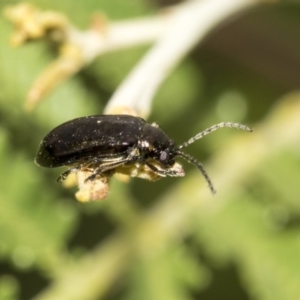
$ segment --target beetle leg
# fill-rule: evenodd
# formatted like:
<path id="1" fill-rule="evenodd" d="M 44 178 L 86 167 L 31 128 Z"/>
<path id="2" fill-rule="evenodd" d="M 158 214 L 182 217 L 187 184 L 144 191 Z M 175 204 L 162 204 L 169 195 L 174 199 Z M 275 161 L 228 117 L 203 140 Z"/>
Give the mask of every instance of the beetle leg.
<path id="1" fill-rule="evenodd" d="M 184 170 L 180 164 L 176 162 L 175 163 L 175 164 L 165 169 L 159 169 L 154 165 L 148 162 L 145 162 L 146 165 L 154 172 L 158 175 L 163 177 L 167 176 L 174 177 L 183 177 L 185 174 Z"/>
<path id="2" fill-rule="evenodd" d="M 161 176 L 174 176 L 175 174 L 175 172 L 168 170 L 161 170 L 159 169 L 155 166 L 147 162 L 145 163 L 152 171 Z"/>
<path id="3" fill-rule="evenodd" d="M 81 169 L 81 167 L 83 166 L 79 165 L 78 166 L 71 168 L 64 172 L 57 178 L 57 182 L 61 182 L 65 180 L 68 176 L 68 175 L 77 171 Z"/>
<path id="4" fill-rule="evenodd" d="M 94 180 L 98 175 L 112 169 L 114 169 L 120 166 L 125 164 L 126 163 L 131 161 L 131 159 L 127 157 L 116 161 L 114 161 L 107 163 L 101 165 L 93 171 L 93 174 L 88 177 L 85 181 L 86 182 L 90 180 Z"/>
<path id="5" fill-rule="evenodd" d="M 166 174 L 167 176 L 166 171 L 160 170 L 158 168 L 151 164 L 147 162 L 145 164 L 154 172 L 159 175 L 160 175 L 166 176 Z"/>

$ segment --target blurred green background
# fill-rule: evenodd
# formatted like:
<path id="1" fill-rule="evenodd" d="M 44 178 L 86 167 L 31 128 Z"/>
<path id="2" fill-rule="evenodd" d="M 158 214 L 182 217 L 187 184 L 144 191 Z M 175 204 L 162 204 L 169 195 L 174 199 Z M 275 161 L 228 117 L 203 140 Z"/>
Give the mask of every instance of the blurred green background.
<path id="1" fill-rule="evenodd" d="M 76 201 L 74 195 L 75 189 L 65 189 L 55 181 L 62 170 L 38 168 L 33 162 L 39 142 L 51 129 L 65 121 L 81 116 L 101 113 L 113 92 L 149 48 L 143 46 L 104 55 L 54 91 L 29 115 L 23 108 L 27 92 L 38 75 L 57 55 L 50 45 L 44 41 L 29 43 L 17 49 L 10 48 L 8 41 L 13 29 L 11 24 L 1 15 L 0 20 L 0 300 L 24 299 L 59 300 L 95 299 L 158 300 L 226 299 L 235 300 L 300 300 L 300 127 L 297 117 L 300 100 L 300 4 L 275 4 L 261 5 L 225 22 L 208 35 L 169 77 L 156 95 L 149 122 L 154 121 L 177 142 L 181 143 L 210 125 L 223 121 L 241 122 L 253 126 L 253 134 L 224 129 L 192 145 L 187 151 L 203 162 L 218 192 L 216 196 L 210 195 L 203 178 L 195 168 L 184 163 L 187 175 L 183 178 L 167 178 L 155 183 L 134 179 L 127 184 L 112 179 L 109 197 L 102 202 L 82 204 Z M 87 28 L 92 14 L 102 10 L 112 21 L 150 15 L 173 1 L 119 0 L 52 1 L 36 0 L 29 2 L 41 8 L 64 12 L 78 28 Z M 1 0 L 0 10 L 19 1 Z"/>

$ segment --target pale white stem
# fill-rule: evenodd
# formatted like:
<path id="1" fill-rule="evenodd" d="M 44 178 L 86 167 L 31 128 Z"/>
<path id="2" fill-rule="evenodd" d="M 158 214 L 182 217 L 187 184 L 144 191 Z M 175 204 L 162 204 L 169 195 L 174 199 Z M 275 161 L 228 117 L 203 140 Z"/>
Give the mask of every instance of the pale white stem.
<path id="1" fill-rule="evenodd" d="M 93 61 L 96 57 L 105 53 L 131 47 L 135 45 L 149 44 L 156 40 L 163 35 L 168 26 L 168 14 L 162 13 L 156 16 L 150 17 L 139 18 L 126 21 L 120 21 L 110 22 L 103 26 L 103 30 L 99 31 L 92 29 L 85 31 L 80 31 L 76 28 L 70 28 L 67 32 L 69 41 L 74 44 L 79 46 L 82 51 L 85 63 Z"/>
<path id="2" fill-rule="evenodd" d="M 119 110 L 123 107 L 131 108 L 138 116 L 146 117 L 150 114 L 151 105 L 154 95 L 161 84 L 175 67 L 179 64 L 182 59 L 209 32 L 223 21 L 237 13 L 261 1 L 255 0 L 214 0 L 208 1 L 194 0 L 185 2 L 173 8 L 170 12 L 170 19 L 167 28 L 161 37 L 118 88 L 106 106 L 105 113 L 111 113 Z"/>

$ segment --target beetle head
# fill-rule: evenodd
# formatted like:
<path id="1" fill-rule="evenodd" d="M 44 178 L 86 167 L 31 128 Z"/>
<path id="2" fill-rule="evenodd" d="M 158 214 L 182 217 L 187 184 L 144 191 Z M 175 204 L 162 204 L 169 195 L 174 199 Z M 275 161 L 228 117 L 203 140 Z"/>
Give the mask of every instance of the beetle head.
<path id="1" fill-rule="evenodd" d="M 143 131 L 143 136 L 139 144 L 139 148 L 140 148 L 145 158 L 149 158 L 154 160 L 164 167 L 166 168 L 173 165 L 175 162 L 175 147 L 173 142 L 155 123 L 155 126 L 146 124 L 146 125 Z"/>

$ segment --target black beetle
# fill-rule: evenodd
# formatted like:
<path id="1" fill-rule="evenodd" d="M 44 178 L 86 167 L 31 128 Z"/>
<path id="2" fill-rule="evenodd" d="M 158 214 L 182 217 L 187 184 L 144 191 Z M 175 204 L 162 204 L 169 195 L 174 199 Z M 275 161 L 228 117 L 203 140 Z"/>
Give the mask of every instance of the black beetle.
<path id="1" fill-rule="evenodd" d="M 186 147 L 211 132 L 223 127 L 232 127 L 249 131 L 253 131 L 248 127 L 237 123 L 226 122 L 220 123 L 206 129 L 179 146 L 175 146 L 174 142 L 154 123 L 149 125 L 144 119 L 129 115 L 95 115 L 93 116 L 81 117 L 62 124 L 54 129 L 42 140 L 35 159 L 36 163 L 41 166 L 51 168 L 63 166 L 71 166 L 71 168 L 59 176 L 58 180 L 64 180 L 71 172 L 75 172 L 81 170 L 89 171 L 92 173 L 86 180 L 92 180 L 99 176 L 103 176 L 108 177 L 115 173 L 121 173 L 150 180 L 156 180 L 162 177 L 168 176 L 179 177 L 184 176 L 184 171 L 181 165 L 176 162 L 176 157 L 180 157 L 197 166 L 205 178 L 212 193 L 216 193 L 213 185 L 202 164 L 189 155 L 181 151 L 182 148 Z"/>

